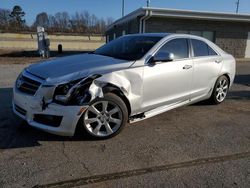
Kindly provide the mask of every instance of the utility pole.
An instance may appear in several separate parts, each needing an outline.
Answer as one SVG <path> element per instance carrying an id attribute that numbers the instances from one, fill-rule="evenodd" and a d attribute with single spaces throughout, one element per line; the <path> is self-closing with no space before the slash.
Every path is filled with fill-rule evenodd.
<path id="1" fill-rule="evenodd" d="M 239 8 L 240 0 L 237 0 L 236 5 L 237 5 L 236 9 L 236 13 L 238 13 Z"/>
<path id="2" fill-rule="evenodd" d="M 151 6 L 150 5 L 150 0 L 147 0 L 147 7 Z"/>
<path id="3" fill-rule="evenodd" d="M 122 17 L 124 17 L 124 12 L 125 4 L 125 0 L 122 0 Z"/>

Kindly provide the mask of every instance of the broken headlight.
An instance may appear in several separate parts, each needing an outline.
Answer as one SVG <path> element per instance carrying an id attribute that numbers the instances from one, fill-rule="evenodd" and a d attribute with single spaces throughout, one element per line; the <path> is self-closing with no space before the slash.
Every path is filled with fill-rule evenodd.
<path id="1" fill-rule="evenodd" d="M 72 85 L 73 87 L 76 83 L 71 82 L 69 83 L 58 85 L 55 91 L 55 96 L 60 95 L 66 95 L 69 91 L 71 87 L 72 89 Z"/>
<path id="2" fill-rule="evenodd" d="M 81 105 L 89 101 L 90 101 L 91 97 L 89 92 L 88 91 L 90 86 L 94 79 L 95 79 L 101 76 L 99 75 L 93 75 L 91 76 L 73 81 L 65 84 L 58 85 L 56 89 L 55 90 L 54 97 L 54 101 L 59 103 L 62 104 L 77 105 Z"/>
<path id="3" fill-rule="evenodd" d="M 61 103 L 67 103 L 71 97 L 72 94 L 77 87 L 80 81 L 84 79 L 79 79 L 65 84 L 58 85 L 55 90 L 54 95 L 54 100 Z"/>

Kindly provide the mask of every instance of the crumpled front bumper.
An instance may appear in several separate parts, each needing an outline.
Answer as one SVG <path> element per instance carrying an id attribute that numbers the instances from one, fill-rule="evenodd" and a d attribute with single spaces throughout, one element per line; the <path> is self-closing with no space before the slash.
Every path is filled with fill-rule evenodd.
<path id="1" fill-rule="evenodd" d="M 37 96 L 28 95 L 19 91 L 14 87 L 13 92 L 13 97 L 12 104 L 14 113 L 20 117 L 28 122 L 28 124 L 34 127 L 53 134 L 64 136 L 72 136 L 74 135 L 77 123 L 83 113 L 88 106 L 66 106 L 54 103 L 50 103 L 43 111 L 42 106 L 42 100 L 36 97 Z M 60 125 L 56 127 L 36 122 L 34 118 L 35 114 L 51 115 L 58 116 L 62 116 L 62 119 Z M 23 113 L 20 113 L 20 108 L 23 110 Z M 19 110 L 17 110 L 17 106 L 18 108 Z"/>

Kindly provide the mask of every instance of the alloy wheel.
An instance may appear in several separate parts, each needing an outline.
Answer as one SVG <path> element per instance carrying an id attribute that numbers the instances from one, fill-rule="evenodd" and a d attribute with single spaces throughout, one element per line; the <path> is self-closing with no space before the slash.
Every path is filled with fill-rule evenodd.
<path id="1" fill-rule="evenodd" d="M 123 117 L 122 116 L 122 112 L 119 106 L 116 104 L 110 101 L 102 100 L 104 101 L 100 101 L 96 102 L 90 106 L 89 106 L 84 115 L 84 123 L 86 127 L 88 132 L 94 136 L 99 137 L 106 137 L 111 135 L 115 133 L 120 127 L 121 126 Z"/>
<path id="2" fill-rule="evenodd" d="M 220 79 L 218 86 L 217 84 L 216 93 L 216 98 L 218 102 L 222 102 L 225 98 L 227 94 L 228 90 L 228 81 L 226 79 L 222 79 L 221 81 Z"/>

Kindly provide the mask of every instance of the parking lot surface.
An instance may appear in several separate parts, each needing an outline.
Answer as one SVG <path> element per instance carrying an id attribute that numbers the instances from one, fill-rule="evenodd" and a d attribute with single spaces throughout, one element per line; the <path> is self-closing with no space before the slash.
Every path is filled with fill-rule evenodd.
<path id="1" fill-rule="evenodd" d="M 238 63 L 235 82 L 225 102 L 220 105 L 210 105 L 205 102 L 179 108 L 140 122 L 126 126 L 118 136 L 107 140 L 92 140 L 81 132 L 71 138 L 52 135 L 27 126 L 13 114 L 11 109 L 12 87 L 16 77 L 23 67 L 29 64 L 6 64 L 0 64 L 0 187 L 125 187 L 249 187 L 250 183 L 250 63 Z"/>

